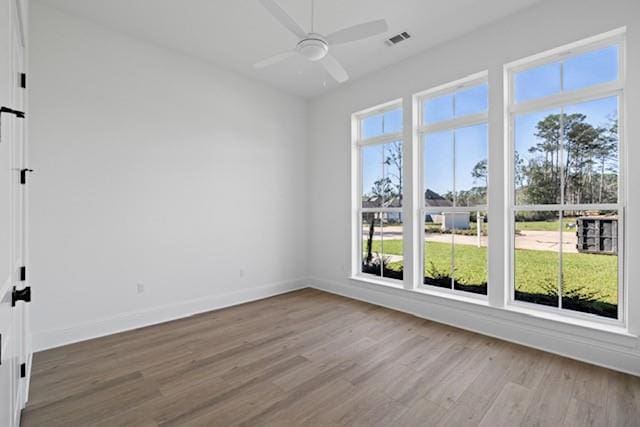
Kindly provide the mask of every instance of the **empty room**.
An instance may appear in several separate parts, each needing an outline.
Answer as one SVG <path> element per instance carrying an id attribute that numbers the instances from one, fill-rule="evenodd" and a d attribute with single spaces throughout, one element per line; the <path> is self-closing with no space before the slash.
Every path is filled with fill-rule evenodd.
<path id="1" fill-rule="evenodd" d="M 167 426 L 640 426 L 640 0 L 0 0 L 0 427 Z"/>

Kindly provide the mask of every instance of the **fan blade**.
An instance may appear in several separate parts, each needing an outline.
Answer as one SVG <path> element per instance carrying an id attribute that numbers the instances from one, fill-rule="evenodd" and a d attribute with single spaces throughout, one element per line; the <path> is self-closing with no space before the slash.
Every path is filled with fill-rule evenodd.
<path id="1" fill-rule="evenodd" d="M 381 18 L 381 20 L 372 21 L 343 29 L 333 33 L 327 36 L 326 39 L 329 44 L 338 44 L 351 42 L 363 39 L 384 33 L 388 30 L 388 26 L 385 20 Z"/>
<path id="2" fill-rule="evenodd" d="M 321 60 L 322 64 L 328 73 L 339 83 L 343 83 L 349 79 L 347 72 L 337 60 L 336 58 L 328 54 Z"/>
<path id="3" fill-rule="evenodd" d="M 259 0 L 265 9 L 277 20 L 285 27 L 295 35 L 302 39 L 307 37 L 307 33 L 279 6 L 274 0 Z"/>
<path id="4" fill-rule="evenodd" d="M 289 52 L 284 52 L 265 59 L 254 64 L 254 68 L 261 69 L 280 62 L 285 60 L 297 54 L 295 51 L 287 51 Z"/>

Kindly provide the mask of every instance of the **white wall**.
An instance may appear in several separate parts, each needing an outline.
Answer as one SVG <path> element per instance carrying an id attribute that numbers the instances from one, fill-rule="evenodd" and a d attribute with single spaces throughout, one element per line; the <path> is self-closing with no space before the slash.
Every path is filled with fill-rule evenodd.
<path id="1" fill-rule="evenodd" d="M 30 280 L 33 285 L 32 325 L 36 350 L 285 291 L 301 285 L 306 273 L 306 158 L 307 102 L 250 80 L 187 57 L 144 43 L 34 2 L 31 8 L 30 73 L 29 77 L 31 166 L 36 172 L 30 178 Z M 137 294 L 136 283 L 144 283 L 145 293 Z"/>
<path id="2" fill-rule="evenodd" d="M 470 305 L 462 302 L 349 280 L 351 257 L 350 165 L 351 161 L 351 113 L 403 97 L 407 117 L 412 94 L 488 69 L 491 89 L 490 102 L 490 188 L 504 188 L 503 64 L 627 25 L 628 54 L 626 100 L 628 155 L 629 165 L 636 165 L 640 160 L 640 121 L 635 119 L 640 113 L 640 3 L 636 0 L 555 0 L 541 3 L 503 20 L 337 89 L 312 101 L 310 108 L 310 171 L 311 215 L 309 247 L 309 270 L 313 286 L 417 314 L 426 317 L 604 365 L 640 374 L 640 343 L 636 336 L 640 330 L 640 265 L 632 260 L 640 260 L 640 223 L 636 220 L 628 221 L 627 273 L 631 293 L 628 297 L 631 334 L 610 334 L 579 326 L 566 325 L 480 304 Z M 492 260 L 490 275 L 493 289 L 503 290 L 504 276 L 504 227 L 492 226 L 490 255 Z M 489 215 L 493 224 L 505 224 L 505 195 L 498 191 L 491 194 Z M 640 194 L 629 190 L 627 218 L 640 219 Z M 632 166 L 629 170 L 629 188 L 634 189 L 640 185 L 640 169 Z M 492 303 L 500 304 L 504 297 L 498 292 L 490 296 Z"/>

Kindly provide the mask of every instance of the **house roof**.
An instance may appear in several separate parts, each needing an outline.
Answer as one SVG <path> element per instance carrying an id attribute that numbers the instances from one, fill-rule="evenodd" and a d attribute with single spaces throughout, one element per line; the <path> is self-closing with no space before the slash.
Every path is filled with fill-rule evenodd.
<path id="1" fill-rule="evenodd" d="M 395 196 L 390 199 L 382 200 L 382 197 L 378 196 L 371 196 L 371 197 L 362 201 L 362 207 L 365 208 L 390 207 L 398 207 L 402 205 L 400 196 Z M 439 194 L 429 189 L 425 190 L 425 202 L 428 207 L 452 207 L 453 203 Z"/>
<path id="2" fill-rule="evenodd" d="M 453 203 L 439 194 L 429 189 L 425 190 L 425 200 L 426 206 L 433 207 L 452 207 Z"/>

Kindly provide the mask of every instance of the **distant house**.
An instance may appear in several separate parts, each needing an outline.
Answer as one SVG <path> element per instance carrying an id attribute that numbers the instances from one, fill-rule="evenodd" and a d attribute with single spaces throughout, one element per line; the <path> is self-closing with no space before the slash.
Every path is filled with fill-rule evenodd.
<path id="1" fill-rule="evenodd" d="M 427 214 L 425 218 L 425 222 L 432 222 L 441 225 L 442 230 L 459 229 L 470 229 L 470 213 L 468 212 L 455 213 L 445 212 L 438 214 Z M 425 190 L 425 204 L 428 208 L 441 207 L 452 207 L 453 205 L 452 201 L 429 189 Z"/>
<path id="2" fill-rule="evenodd" d="M 397 196 L 393 196 L 392 198 L 384 200 L 384 205 L 381 196 L 372 196 L 367 199 L 362 201 L 362 207 L 365 208 L 395 207 L 402 207 L 402 202 L 401 197 Z M 402 213 L 398 212 L 385 212 L 385 220 L 391 223 L 396 223 L 402 221 Z"/>
<path id="3" fill-rule="evenodd" d="M 445 212 L 436 214 L 426 214 L 425 221 L 440 224 L 443 230 L 458 229 L 470 229 L 470 213 L 466 212 L 455 213 Z M 402 206 L 400 197 L 396 196 L 383 202 L 381 197 L 377 196 L 372 196 L 362 202 L 362 208 L 398 207 Z M 452 207 L 453 203 L 449 200 L 431 190 L 427 189 L 425 193 L 425 203 L 428 208 L 439 207 Z M 385 218 L 389 223 L 400 222 L 402 218 L 402 214 L 398 212 L 387 212 Z"/>

